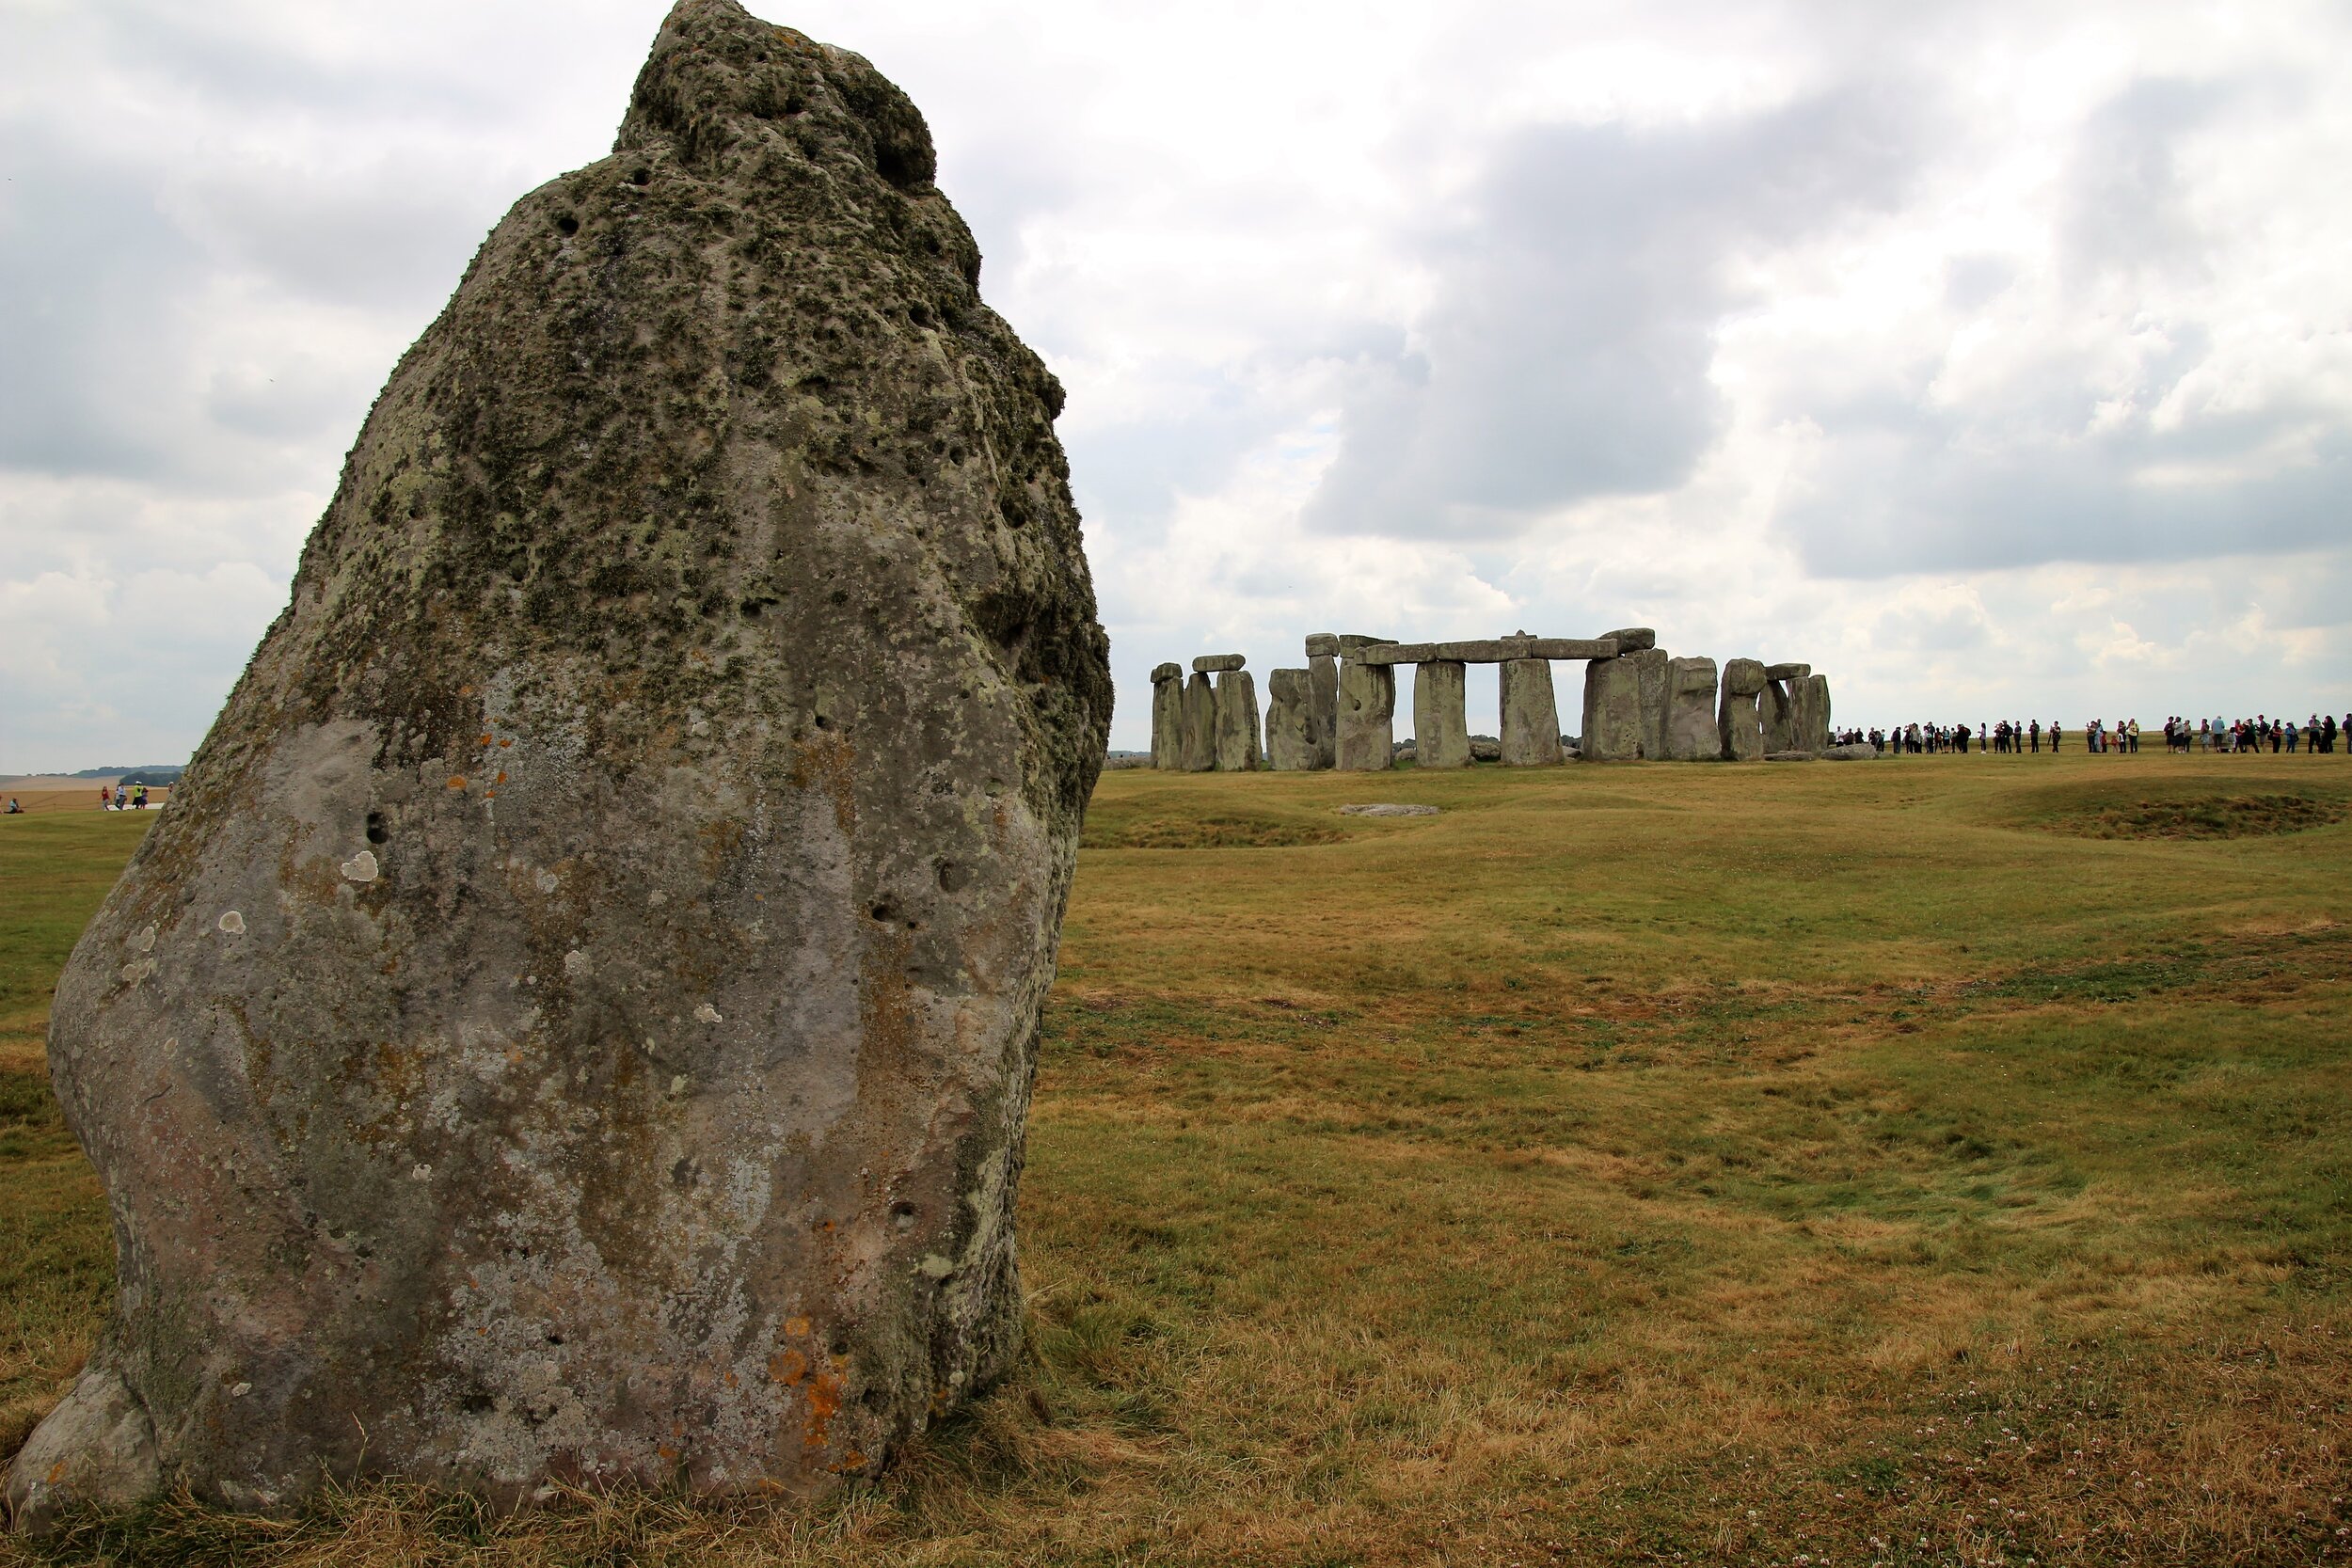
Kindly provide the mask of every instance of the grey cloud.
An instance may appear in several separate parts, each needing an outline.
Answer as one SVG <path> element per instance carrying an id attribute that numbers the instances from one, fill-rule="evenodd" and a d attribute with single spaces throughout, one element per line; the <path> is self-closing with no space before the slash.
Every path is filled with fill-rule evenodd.
<path id="1" fill-rule="evenodd" d="M 2060 235 L 2069 269 L 2078 284 L 2106 273 L 2195 275 L 2204 268 L 2203 241 L 2191 215 L 2176 155 L 2176 141 L 2207 121 L 2233 90 L 2224 85 L 2142 78 L 2091 115 L 2078 140 L 2063 184 Z"/>
<path id="2" fill-rule="evenodd" d="M 1719 433 L 1724 413 L 1708 375 L 1719 321 L 1740 302 L 1724 263 L 1742 246 L 1784 244 L 1894 199 L 1910 169 L 1911 116 L 1883 97 L 1848 92 L 1734 122 L 1657 131 L 1580 126 L 1547 127 L 1516 135 L 1491 165 L 1468 221 L 1426 247 L 1440 286 L 1415 351 L 1369 369 L 1346 405 L 1345 446 L 1308 512 L 1311 525 L 1326 531 L 1445 538 L 1506 537 L 1522 530 L 1534 511 L 1602 495 L 1664 492 L 1684 481 Z"/>

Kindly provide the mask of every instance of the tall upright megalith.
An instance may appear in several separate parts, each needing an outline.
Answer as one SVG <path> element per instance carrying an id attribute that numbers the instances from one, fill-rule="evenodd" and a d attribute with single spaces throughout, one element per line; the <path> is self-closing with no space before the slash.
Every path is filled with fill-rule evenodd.
<path id="1" fill-rule="evenodd" d="M 270 1507 L 363 1468 L 516 1499 L 555 1481 L 798 1492 L 877 1468 L 894 1446 L 1010 1364 L 1021 1334 L 1012 1216 L 1037 1037 L 1084 807 L 1103 758 L 1112 686 L 1054 420 L 1060 388 L 977 293 L 977 249 L 939 190 L 923 117 L 861 57 L 752 19 L 731 0 L 681 0 L 660 29 L 610 157 L 538 188 L 511 209 L 374 404 L 275 622 L 175 795 L 75 949 L 55 998 L 50 1070 L 112 1208 L 120 1294 L 80 1383 L 23 1449 L 7 1485 L 20 1526 L 183 1483 L 202 1498 Z"/>
<path id="2" fill-rule="evenodd" d="M 1258 771 L 1261 763 L 1260 713 L 1254 687 L 1254 677 L 1247 671 L 1238 668 L 1217 673 L 1215 691 L 1216 716 L 1216 767 L 1221 771 Z"/>
<path id="3" fill-rule="evenodd" d="M 1194 673 L 1184 687 L 1181 768 L 1187 771 L 1207 771 L 1216 769 L 1217 757 L 1216 705 L 1212 678 L 1207 673 Z"/>
<path id="4" fill-rule="evenodd" d="M 1532 658 L 1507 659 L 1499 664 L 1501 734 L 1499 737 L 1501 762 L 1507 766 L 1542 766 L 1559 763 L 1563 759 L 1556 698 L 1549 659 Z"/>
<path id="5" fill-rule="evenodd" d="M 1803 677 L 1791 682 L 1792 735 L 1797 749 L 1818 752 L 1828 750 L 1832 713 L 1826 675 L 1809 673 Z"/>
<path id="6" fill-rule="evenodd" d="M 1800 739 L 1801 724 L 1794 687 L 1811 673 L 1809 664 L 1783 662 L 1765 667 L 1766 685 L 1759 696 L 1759 712 L 1767 755 L 1806 749 Z"/>
<path id="7" fill-rule="evenodd" d="M 1415 765 L 1423 769 L 1469 767 L 1471 755 L 1466 704 L 1466 665 L 1459 660 L 1430 659 L 1415 665 L 1413 694 Z"/>
<path id="8" fill-rule="evenodd" d="M 1338 681 L 1336 767 L 1344 770 L 1383 770 L 1393 767 L 1394 665 L 1370 664 L 1345 655 L 1391 640 L 1351 635 L 1340 638 L 1343 657 Z"/>
<path id="9" fill-rule="evenodd" d="M 1337 767 L 1336 751 L 1338 704 L 1338 657 L 1341 641 L 1336 633 L 1314 633 L 1305 639 L 1305 651 L 1309 660 L 1310 687 L 1318 768 L 1328 769 Z"/>
<path id="10" fill-rule="evenodd" d="M 1661 758 L 1672 761 L 1715 760 L 1723 751 L 1716 712 L 1718 672 L 1712 657 L 1671 657 L 1666 669 Z"/>
<path id="11" fill-rule="evenodd" d="M 1268 701 L 1265 721 L 1265 765 L 1275 771 L 1311 771 L 1319 767 L 1310 689 L 1311 672 L 1302 668 L 1272 670 L 1268 677 Z"/>
<path id="12" fill-rule="evenodd" d="M 1751 658 L 1739 657 L 1727 660 L 1723 667 L 1718 721 L 1719 754 L 1726 761 L 1760 761 L 1766 753 L 1757 700 L 1767 684 L 1764 665 Z"/>
<path id="13" fill-rule="evenodd" d="M 1184 707 L 1183 668 L 1174 662 L 1164 662 L 1152 670 L 1152 761 L 1154 769 L 1173 769 L 1182 767 Z"/>

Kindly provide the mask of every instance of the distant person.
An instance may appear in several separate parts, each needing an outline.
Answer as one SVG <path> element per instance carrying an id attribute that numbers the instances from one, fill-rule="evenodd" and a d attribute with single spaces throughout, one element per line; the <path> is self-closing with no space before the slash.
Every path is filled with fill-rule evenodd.
<path id="1" fill-rule="evenodd" d="M 2029 722 L 2028 733 L 2030 754 L 2040 754 L 2042 728 L 2039 721 Z"/>
<path id="2" fill-rule="evenodd" d="M 104 811 L 110 808 L 112 798 L 112 791 L 110 786 L 102 784 L 99 792 L 100 798 L 100 810 Z"/>
<path id="3" fill-rule="evenodd" d="M 5 811 L 5 815 L 17 815 L 24 814 L 24 810 L 19 800 L 13 796 L 8 798 Z"/>

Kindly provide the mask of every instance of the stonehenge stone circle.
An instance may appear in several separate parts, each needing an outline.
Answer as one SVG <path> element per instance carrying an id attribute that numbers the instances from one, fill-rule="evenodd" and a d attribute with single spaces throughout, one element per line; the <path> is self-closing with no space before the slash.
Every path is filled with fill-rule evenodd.
<path id="1" fill-rule="evenodd" d="M 1723 673 L 1718 725 L 1721 757 L 1733 761 L 1756 761 L 1765 755 L 1764 737 L 1758 711 L 1758 695 L 1767 685 L 1763 666 L 1752 658 L 1732 658 L 1725 663 Z"/>
<path id="2" fill-rule="evenodd" d="M 281 1508 L 363 1470 L 517 1503 L 555 1482 L 801 1494 L 861 1474 L 1013 1363 L 1023 1332 L 1013 1212 L 1038 1036 L 1085 805 L 1104 759 L 1112 684 L 1055 420 L 1062 389 L 976 291 L 979 252 L 941 193 L 921 113 L 862 57 L 751 18 L 732 0 L 681 0 L 660 27 L 609 158 L 540 186 L 507 212 L 369 413 L 274 623 L 163 814 L 81 939 L 57 986 L 48 1046 L 55 1089 L 106 1192 L 118 1247 L 115 1311 L 78 1382 L 16 1457 L 6 1494 L 19 1528 L 183 1487 L 215 1504 Z"/>
<path id="3" fill-rule="evenodd" d="M 1216 674 L 1242 671 L 1246 665 L 1246 657 L 1239 654 L 1198 656 L 1191 662 L 1192 671 L 1197 673 Z"/>
<path id="4" fill-rule="evenodd" d="M 1720 759 L 1723 749 L 1716 710 L 1718 676 L 1715 661 L 1708 657 L 1674 657 L 1667 662 L 1661 758 L 1670 761 L 1696 761 Z"/>
<path id="5" fill-rule="evenodd" d="M 1152 765 L 1156 770 L 1180 768 L 1183 743 L 1183 672 L 1179 665 L 1169 662 L 1157 665 L 1152 673 Z"/>
<path id="6" fill-rule="evenodd" d="M 1417 664 L 1413 690 L 1414 735 L 1417 766 L 1427 769 L 1469 767 L 1471 758 L 1466 703 L 1466 666 L 1461 661 L 1431 660 Z"/>
<path id="7" fill-rule="evenodd" d="M 1316 770 L 1320 764 L 1311 690 L 1311 672 L 1305 669 L 1277 669 L 1269 673 L 1266 721 L 1266 759 L 1269 768 L 1284 771 Z"/>
<path id="8" fill-rule="evenodd" d="M 1343 770 L 1384 770 L 1392 767 L 1395 689 L 1393 665 L 1367 663 L 1353 657 L 1343 657 L 1338 674 L 1336 766 Z M 1384 644 L 1391 640 L 1348 635 L 1340 638 L 1343 656 L 1350 656 L 1363 648 Z"/>
<path id="9" fill-rule="evenodd" d="M 1256 771 L 1260 765 L 1260 716 L 1252 674 L 1236 667 L 1217 675 L 1215 691 L 1216 721 L 1216 767 L 1219 771 Z"/>
<path id="10" fill-rule="evenodd" d="M 1501 699 L 1501 760 L 1504 766 L 1540 766 L 1555 764 L 1562 760 L 1556 701 L 1549 662 L 1539 657 L 1506 660 L 1499 665 Z"/>
<path id="11" fill-rule="evenodd" d="M 1208 771 L 1216 769 L 1217 758 L 1217 721 L 1215 693 L 1210 675 L 1196 673 L 1186 682 L 1184 692 L 1184 739 L 1181 768 L 1187 771 Z"/>

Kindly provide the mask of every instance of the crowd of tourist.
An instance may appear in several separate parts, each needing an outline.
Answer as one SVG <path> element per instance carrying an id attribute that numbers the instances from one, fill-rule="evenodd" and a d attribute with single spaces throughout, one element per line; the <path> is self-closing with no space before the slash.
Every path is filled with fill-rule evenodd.
<path id="1" fill-rule="evenodd" d="M 1989 752 L 2013 754 L 2056 753 L 2068 739 L 2091 753 L 2137 753 L 2141 748 L 2141 727 L 2135 719 L 2113 723 L 2094 719 L 2070 734 L 2059 722 L 2005 721 L 1989 725 L 1915 723 L 1882 729 L 1838 731 L 1833 736 L 1833 744 L 1869 743 L 1883 755 L 1890 750 L 1899 754 Z M 2249 720 L 2167 718 L 2161 731 L 2162 745 L 2167 752 L 2334 753 L 2340 738 L 2352 729 L 2352 716 L 2312 715 L 2304 722 L 2258 715 Z"/>

